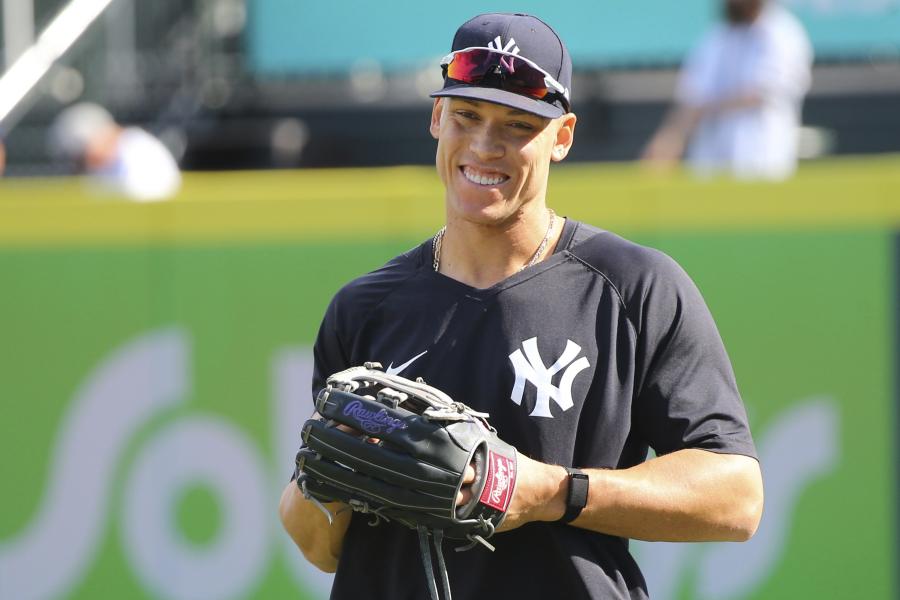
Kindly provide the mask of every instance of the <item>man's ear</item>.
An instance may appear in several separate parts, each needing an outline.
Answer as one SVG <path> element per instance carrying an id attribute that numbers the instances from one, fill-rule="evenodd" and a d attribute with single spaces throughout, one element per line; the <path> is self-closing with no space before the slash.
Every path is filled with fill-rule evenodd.
<path id="1" fill-rule="evenodd" d="M 557 119 L 558 125 L 555 142 L 552 150 L 551 159 L 555 162 L 562 161 L 568 154 L 574 142 L 574 134 L 577 118 L 574 113 L 568 113 Z"/>
<path id="2" fill-rule="evenodd" d="M 434 139 L 438 139 L 439 137 L 440 126 L 443 109 L 443 98 L 435 98 L 434 100 L 431 121 L 429 129 L 431 134 Z"/>

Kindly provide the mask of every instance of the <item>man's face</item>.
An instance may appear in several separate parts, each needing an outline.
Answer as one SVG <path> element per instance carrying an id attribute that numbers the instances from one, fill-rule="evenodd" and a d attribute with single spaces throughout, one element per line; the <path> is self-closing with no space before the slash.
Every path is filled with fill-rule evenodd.
<path id="1" fill-rule="evenodd" d="M 762 8 L 763 0 L 726 0 L 724 4 L 724 16 L 729 23 L 736 25 L 744 25 L 749 24 L 756 20 Z"/>
<path id="2" fill-rule="evenodd" d="M 550 162 L 562 160 L 567 154 L 573 140 L 575 116 L 571 114 L 552 120 L 493 103 L 457 98 L 440 98 L 434 104 L 430 132 L 438 141 L 436 167 L 446 189 L 448 219 L 453 216 L 481 224 L 501 224 L 522 216 L 526 211 L 543 208 Z"/>

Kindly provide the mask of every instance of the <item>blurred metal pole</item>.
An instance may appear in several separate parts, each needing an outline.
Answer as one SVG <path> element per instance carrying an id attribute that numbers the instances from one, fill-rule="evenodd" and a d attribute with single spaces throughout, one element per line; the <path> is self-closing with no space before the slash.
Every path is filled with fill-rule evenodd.
<path id="1" fill-rule="evenodd" d="M 32 0 L 3 0 L 3 31 L 5 66 L 7 68 L 34 42 L 34 8 Z"/>
<path id="2" fill-rule="evenodd" d="M 108 50 L 106 54 L 106 87 L 110 94 L 111 101 L 115 103 L 130 102 L 138 93 L 138 65 L 136 47 L 136 21 L 134 0 L 119 0 L 107 10 L 104 19 Z"/>
<path id="3" fill-rule="evenodd" d="M 15 110 L 46 74 L 55 61 L 62 56 L 90 25 L 114 0 L 71 0 L 50 23 L 38 37 L 36 42 L 21 54 L 0 78 L 0 131 L 8 132 L 15 123 Z M 23 0 L 11 0 L 13 4 Z"/>

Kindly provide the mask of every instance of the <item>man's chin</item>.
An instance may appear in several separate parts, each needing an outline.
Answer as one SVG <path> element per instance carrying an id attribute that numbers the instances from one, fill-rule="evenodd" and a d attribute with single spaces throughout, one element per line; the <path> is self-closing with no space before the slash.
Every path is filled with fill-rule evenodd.
<path id="1" fill-rule="evenodd" d="M 453 216 L 457 219 L 474 224 L 486 226 L 497 226 L 507 222 L 511 217 L 509 205 L 502 201 L 494 203 L 477 203 L 461 201 L 452 210 Z"/>

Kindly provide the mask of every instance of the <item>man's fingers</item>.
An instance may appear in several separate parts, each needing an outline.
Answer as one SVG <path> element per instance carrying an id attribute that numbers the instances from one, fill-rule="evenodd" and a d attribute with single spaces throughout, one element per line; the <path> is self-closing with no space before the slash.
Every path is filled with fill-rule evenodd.
<path id="1" fill-rule="evenodd" d="M 473 496 L 471 485 L 475 480 L 476 474 L 474 467 L 470 464 L 465 469 L 463 477 L 463 485 L 457 495 L 456 505 L 463 505 L 469 502 Z"/>
<path id="2" fill-rule="evenodd" d="M 360 437 L 365 437 L 365 440 L 370 443 L 379 443 L 381 438 L 375 438 L 367 435 L 363 432 L 351 427 L 344 424 L 337 424 L 336 428 L 349 434 L 354 435 Z"/>

